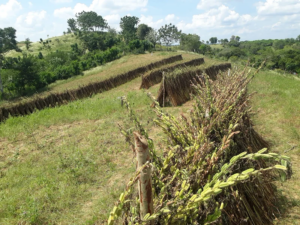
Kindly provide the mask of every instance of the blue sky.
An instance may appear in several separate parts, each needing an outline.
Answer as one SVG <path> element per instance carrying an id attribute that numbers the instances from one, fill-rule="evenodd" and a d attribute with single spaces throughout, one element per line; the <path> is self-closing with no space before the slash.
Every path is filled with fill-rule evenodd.
<path id="1" fill-rule="evenodd" d="M 67 20 L 75 16 L 75 13 L 84 11 L 95 11 L 106 19 L 109 25 L 119 30 L 119 26 L 120 18 L 126 15 L 133 15 L 140 18 L 141 23 L 145 23 L 154 28 L 158 29 L 165 24 L 170 23 L 174 24 L 185 33 L 198 34 L 202 40 L 207 40 L 214 35 L 220 39 L 225 38 L 229 39 L 231 35 L 238 35 L 243 40 L 272 39 L 295 38 L 300 34 L 300 0 L 42 0 L 0 0 L 0 28 L 11 26 L 17 30 L 17 40 L 21 41 L 28 37 L 33 41 L 49 37 L 62 35 L 63 31 L 67 31 Z"/>

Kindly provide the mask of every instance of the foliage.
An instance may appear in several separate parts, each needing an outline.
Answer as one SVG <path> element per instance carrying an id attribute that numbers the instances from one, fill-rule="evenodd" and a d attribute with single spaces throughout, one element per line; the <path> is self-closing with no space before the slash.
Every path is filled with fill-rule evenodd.
<path id="1" fill-rule="evenodd" d="M 213 84 L 206 78 L 204 87 L 193 85 L 197 94 L 194 97 L 196 102 L 189 118 L 182 114 L 179 120 L 168 114 L 163 113 L 160 108 L 156 107 L 157 118 L 154 122 L 162 128 L 167 136 L 167 146 L 162 157 L 157 155 L 153 143 L 133 112 L 128 102 L 124 99 L 131 118 L 135 123 L 135 127 L 148 141 L 152 159 L 152 164 L 146 162 L 145 166 L 153 166 L 153 172 L 154 214 L 140 218 L 138 201 L 134 197 L 134 185 L 142 169 L 135 174 L 128 184 L 125 192 L 121 194 L 119 200 L 113 209 L 108 220 L 109 225 L 119 222 L 118 218 L 122 215 L 124 224 L 146 224 L 151 221 L 161 224 L 240 224 L 246 222 L 257 224 L 271 224 L 277 210 L 274 205 L 278 196 L 274 187 L 270 182 L 276 177 L 276 170 L 285 176 L 285 174 L 290 175 L 289 158 L 275 153 L 270 153 L 265 149 L 259 150 L 268 144 L 252 129 L 252 123 L 249 118 L 250 109 L 246 86 L 249 82 L 248 74 L 245 70 L 226 72 Z M 132 147 L 131 134 L 128 130 L 120 129 Z"/>
<path id="2" fill-rule="evenodd" d="M 0 87 L 1 95 L 0 97 L 4 97 L 4 95 L 3 84 L 1 75 L 4 57 L 4 53 L 5 53 L 10 50 L 14 49 L 19 51 L 19 48 L 17 47 L 16 36 L 16 31 L 15 29 L 11 27 L 9 27 L 2 29 L 0 27 Z"/>
<path id="3" fill-rule="evenodd" d="M 204 44 L 201 44 L 199 48 L 199 53 L 203 54 L 204 55 L 211 52 L 212 48 L 208 45 Z"/>
<path id="4" fill-rule="evenodd" d="M 72 48 L 73 49 L 72 54 L 61 51 L 52 52 L 44 57 L 41 52 L 38 57 L 26 54 L 22 57 L 16 58 L 6 58 L 4 62 L 4 69 L 6 76 L 3 82 L 5 88 L 11 95 L 11 97 L 15 97 L 30 94 L 43 87 L 58 80 L 65 79 L 82 74 L 83 71 L 114 60 L 119 57 L 119 49 L 115 47 L 110 48 L 105 51 L 94 51 L 80 57 L 80 50 L 77 44 L 74 44 Z"/>
<path id="5" fill-rule="evenodd" d="M 199 36 L 195 34 L 186 34 L 182 33 L 180 37 L 180 48 L 183 50 L 189 51 L 193 51 L 198 52 L 201 44 L 200 40 L 200 36 Z"/>
<path id="6" fill-rule="evenodd" d="M 152 49 L 152 45 L 149 41 L 145 40 L 141 40 L 137 39 L 135 40 L 130 41 L 128 45 L 131 51 L 135 53 L 143 53 L 148 50 L 151 50 Z"/>
<path id="7" fill-rule="evenodd" d="M 145 38 L 149 32 L 150 30 L 151 32 L 152 28 L 145 24 L 139 24 L 138 28 L 137 29 L 137 35 L 138 39 L 143 40 L 145 40 Z"/>
<path id="8" fill-rule="evenodd" d="M 137 30 L 136 26 L 139 22 L 139 18 L 134 16 L 125 16 L 121 18 L 120 24 L 121 30 L 121 34 L 126 44 L 135 39 L 136 39 L 137 34 Z"/>
<path id="9" fill-rule="evenodd" d="M 87 12 L 83 11 L 81 12 L 76 14 L 76 22 L 79 28 L 83 31 L 93 31 L 102 30 L 108 27 L 106 20 L 100 15 L 99 15 L 95 12 L 91 11 Z M 68 23 L 72 31 L 76 29 L 74 22 L 74 20 L 68 20 Z"/>
<path id="10" fill-rule="evenodd" d="M 69 27 L 72 32 L 75 32 L 77 30 L 77 26 L 76 21 L 74 18 L 70 18 L 70 20 L 69 18 L 67 22 Z"/>
<path id="11" fill-rule="evenodd" d="M 42 80 L 39 73 L 41 70 L 41 64 L 39 64 L 38 59 L 31 55 L 26 55 L 25 53 L 23 57 L 18 59 L 17 63 L 14 64 L 12 68 L 17 72 L 12 76 L 11 80 L 10 89 L 11 91 L 15 91 L 19 95 L 23 95 L 27 93 L 33 92 L 38 89 L 43 87 L 47 84 L 46 83 L 42 81 Z M 14 90 L 12 90 L 12 87 L 14 87 Z"/>
<path id="12" fill-rule="evenodd" d="M 155 48 L 156 45 L 159 40 L 159 36 L 158 32 L 154 29 L 151 29 L 147 34 L 145 37 L 145 40 L 147 40 L 152 43 L 154 48 Z"/>
<path id="13" fill-rule="evenodd" d="M 29 38 L 26 38 L 24 43 L 25 43 L 26 48 L 28 51 L 31 46 L 31 42 L 32 43 Z"/>
<path id="14" fill-rule="evenodd" d="M 211 44 L 216 44 L 218 40 L 217 37 L 211 37 L 209 40 Z"/>
<path id="15" fill-rule="evenodd" d="M 224 47 L 221 51 L 217 50 L 212 51 L 212 54 L 219 58 L 228 60 L 228 59 L 247 62 L 248 58 L 252 64 L 257 68 L 259 67 L 262 61 L 266 60 L 266 67 L 269 69 L 279 69 L 283 71 L 287 71 L 291 73 L 300 73 L 300 65 L 299 61 L 300 47 L 298 39 L 289 38 L 280 40 L 268 40 L 246 41 L 241 42 L 236 39 L 240 38 L 237 36 L 233 36 L 231 41 L 228 43 L 223 42 Z"/>
<path id="16" fill-rule="evenodd" d="M 15 29 L 11 27 L 9 27 L 2 29 L 0 27 L 0 54 L 8 51 L 14 49 L 18 49 L 17 45 L 16 36 L 16 31 Z"/>
<path id="17" fill-rule="evenodd" d="M 163 26 L 158 30 L 160 41 L 164 44 L 168 46 L 175 42 L 179 41 L 180 40 L 181 32 L 174 24 L 173 26 L 170 22 L 170 24 L 165 24 L 167 25 Z"/>

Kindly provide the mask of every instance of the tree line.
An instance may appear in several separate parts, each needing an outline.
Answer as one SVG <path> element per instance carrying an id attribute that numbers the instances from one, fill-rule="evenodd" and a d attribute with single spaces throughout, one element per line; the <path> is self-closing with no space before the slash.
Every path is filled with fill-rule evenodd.
<path id="1" fill-rule="evenodd" d="M 254 66 L 258 66 L 266 58 L 268 59 L 267 67 L 271 69 L 280 69 L 300 73 L 299 49 L 300 35 L 295 39 L 277 40 L 245 41 L 241 42 L 239 36 L 232 35 L 229 39 L 219 39 L 216 37 L 212 37 L 207 41 L 201 40 L 199 35 L 184 33 L 172 24 L 166 24 L 157 30 L 145 24 L 141 23 L 138 17 L 132 16 L 125 16 L 121 18 L 120 23 L 121 32 L 118 32 L 109 26 L 106 20 L 95 12 L 91 11 L 83 11 L 76 14 L 74 18 L 67 19 L 68 28 L 66 33 L 70 33 L 76 37 L 76 42 L 70 46 L 71 51 L 52 51 L 51 47 L 53 44 L 50 39 L 44 40 L 40 38 L 41 49 L 46 49 L 48 54 L 44 56 L 41 52 L 36 55 L 24 52 L 22 57 L 6 57 L 6 53 L 11 50 L 21 51 L 18 47 L 16 39 L 16 30 L 11 27 L 0 29 L 0 97 L 7 99 L 34 93 L 37 91 L 58 80 L 65 79 L 78 75 L 83 74 L 83 71 L 116 59 L 127 53 L 141 54 L 147 51 L 157 50 L 157 45 L 161 46 L 164 45 L 169 49 L 191 51 L 209 56 L 231 61 L 242 60 L 249 60 Z M 24 42 L 27 51 L 31 48 L 31 42 L 28 37 Z M 219 43 L 223 48 L 213 48 L 210 46 Z"/>

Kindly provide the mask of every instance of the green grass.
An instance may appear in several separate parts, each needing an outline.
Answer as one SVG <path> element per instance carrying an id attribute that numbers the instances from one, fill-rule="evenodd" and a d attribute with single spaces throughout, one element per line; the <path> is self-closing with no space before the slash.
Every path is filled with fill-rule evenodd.
<path id="1" fill-rule="evenodd" d="M 284 207 L 286 211 L 282 218 L 279 218 L 278 224 L 299 224 L 300 222 L 299 212 L 300 208 L 300 181 L 299 183 L 300 172 L 297 165 L 300 163 L 300 108 L 300 82 L 299 78 L 281 75 L 277 73 L 269 71 L 263 71 L 256 75 L 256 76 L 250 85 L 250 91 L 257 92 L 252 99 L 252 105 L 255 113 L 254 118 L 256 128 L 272 145 L 272 150 L 292 157 L 293 169 L 294 174 L 291 180 L 279 187 L 280 190 L 287 199 L 287 203 Z"/>
<path id="2" fill-rule="evenodd" d="M 0 131 L 1 167 L 0 192 L 1 199 L 0 206 L 0 224 L 17 224 L 23 222 L 35 224 L 93 224 L 96 220 L 100 225 L 108 218 L 108 214 L 131 176 L 136 169 L 132 152 L 121 135 L 117 125 L 118 123 L 128 128 L 133 127 L 126 114 L 126 109 L 121 106 L 119 96 L 127 96 L 138 116 L 148 129 L 152 138 L 162 141 L 163 136 L 148 118 L 154 118 L 154 113 L 150 106 L 151 102 L 144 91 L 139 90 L 141 80 L 138 78 L 117 88 L 84 100 L 80 100 L 61 107 L 51 108 L 36 112 L 28 116 L 8 119 L 5 123 L 0 124 Z M 158 86 L 151 88 L 152 93 L 156 93 Z M 168 109 L 171 112 L 178 109 Z"/>
<path id="3" fill-rule="evenodd" d="M 224 48 L 223 45 L 219 44 L 212 44 L 209 46 L 213 49 L 223 49 Z"/>
<path id="4" fill-rule="evenodd" d="M 51 51 L 54 52 L 57 50 L 62 51 L 71 51 L 71 45 L 75 43 L 81 44 L 81 40 L 75 38 L 77 37 L 73 34 L 66 34 L 66 35 L 48 38 L 43 41 L 50 40 L 51 40 L 50 47 L 51 45 Z M 22 54 L 25 53 L 36 55 L 38 55 L 41 51 L 44 56 L 48 54 L 50 50 L 42 49 L 42 44 L 38 42 L 35 42 L 31 43 L 31 47 L 27 51 L 25 44 L 22 42 L 18 45 L 21 50 L 24 53 L 14 51 L 16 50 L 12 50 L 6 54 L 4 55 L 7 57 L 15 57 L 22 56 Z"/>
<path id="5" fill-rule="evenodd" d="M 0 207 L 0 224 L 16 224 L 22 221 L 38 224 L 46 223 L 77 224 L 85 224 L 95 218 L 100 221 L 105 220 L 110 210 L 128 178 L 134 173 L 134 165 L 131 151 L 125 143 L 119 132 L 117 123 L 128 124 L 125 108 L 121 107 L 118 97 L 127 94 L 130 102 L 134 102 L 134 107 L 140 114 L 148 118 L 153 114 L 149 107 L 150 101 L 146 95 L 140 91 L 130 91 L 132 82 L 123 86 L 121 90 L 114 90 L 83 101 L 77 101 L 63 107 L 48 109 L 35 113 L 30 116 L 10 119 L 0 126 L 1 146 L 1 167 L 0 194 L 1 198 Z"/>

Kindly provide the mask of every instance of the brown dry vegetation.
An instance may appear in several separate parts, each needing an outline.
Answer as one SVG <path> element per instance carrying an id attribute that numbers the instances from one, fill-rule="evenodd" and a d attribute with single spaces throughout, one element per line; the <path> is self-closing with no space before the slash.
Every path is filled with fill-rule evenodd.
<path id="1" fill-rule="evenodd" d="M 174 106 L 180 105 L 190 100 L 190 94 L 192 90 L 191 85 L 191 81 L 198 81 L 197 76 L 202 76 L 202 82 L 205 82 L 203 74 L 205 73 L 210 79 L 215 80 L 217 75 L 219 71 L 226 71 L 231 68 L 231 63 L 225 63 L 223 64 L 215 65 L 208 67 L 204 63 L 202 66 L 182 68 L 177 71 L 171 72 L 166 74 L 165 79 L 161 82 L 159 91 L 158 92 L 156 101 L 157 100 L 161 106 L 172 104 Z"/>

